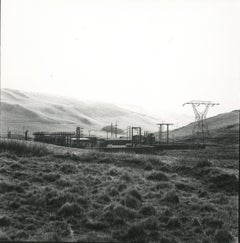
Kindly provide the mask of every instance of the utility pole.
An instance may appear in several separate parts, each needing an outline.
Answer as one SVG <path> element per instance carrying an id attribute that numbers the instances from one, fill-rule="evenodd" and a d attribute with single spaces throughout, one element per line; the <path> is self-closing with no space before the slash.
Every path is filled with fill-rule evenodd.
<path id="1" fill-rule="evenodd" d="M 113 131 L 113 124 L 111 122 L 111 137 L 112 139 Z"/>
<path id="2" fill-rule="evenodd" d="M 159 125 L 159 146 L 161 142 L 162 128 L 162 124 L 160 123 L 156 125 Z"/>
<path id="3" fill-rule="evenodd" d="M 84 128 L 78 127 L 76 129 L 76 139 L 78 142 L 80 147 L 81 141 L 81 130 Z"/>
<path id="4" fill-rule="evenodd" d="M 116 121 L 115 123 L 115 138 L 117 138 L 117 129 L 118 125 Z"/>
<path id="5" fill-rule="evenodd" d="M 127 129 L 127 140 L 131 140 L 131 126 L 128 126 Z"/>
<path id="6" fill-rule="evenodd" d="M 141 127 L 139 127 L 139 140 L 140 146 L 142 142 L 141 135 Z"/>
<path id="7" fill-rule="evenodd" d="M 172 124 L 166 124 L 167 126 L 167 144 L 169 144 L 169 125 L 174 125 Z"/>
<path id="8" fill-rule="evenodd" d="M 25 140 L 28 140 L 28 134 L 29 130 L 26 130 L 25 133 Z"/>
<path id="9" fill-rule="evenodd" d="M 195 101 L 190 101 L 183 104 L 183 106 L 186 104 L 192 105 L 193 110 L 195 115 L 195 121 L 193 126 L 192 135 L 192 136 L 195 141 L 195 142 L 202 141 L 203 145 L 205 142 L 205 138 L 210 135 L 209 133 L 208 126 L 206 120 L 207 115 L 209 108 L 220 104 L 209 101 L 205 101 L 193 100 Z M 200 105 L 201 107 L 205 107 L 204 108 L 201 112 L 199 109 Z"/>

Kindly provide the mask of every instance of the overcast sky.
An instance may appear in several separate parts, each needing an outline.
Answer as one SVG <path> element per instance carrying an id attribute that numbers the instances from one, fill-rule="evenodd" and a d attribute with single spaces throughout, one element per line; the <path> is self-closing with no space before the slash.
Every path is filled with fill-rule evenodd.
<path id="1" fill-rule="evenodd" d="M 194 99 L 215 101 L 220 103 L 220 107 L 214 107 L 211 111 L 211 115 L 240 108 L 240 1 L 226 0 L 180 0 L 176 1 L 168 0 L 117 1 L 67 0 L 2 0 L 2 39 L 1 46 L 2 70 L 1 75 L 2 87 L 31 91 L 44 92 L 76 97 L 80 99 L 90 99 L 106 101 L 117 103 L 138 105 L 155 112 L 166 110 L 176 112 L 188 111 L 192 112 L 190 107 L 181 107 L 184 102 Z"/>

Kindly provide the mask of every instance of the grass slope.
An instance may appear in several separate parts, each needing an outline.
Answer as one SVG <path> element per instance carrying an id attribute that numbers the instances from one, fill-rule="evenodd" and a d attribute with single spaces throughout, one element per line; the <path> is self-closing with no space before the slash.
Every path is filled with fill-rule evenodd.
<path id="1" fill-rule="evenodd" d="M 215 140 L 213 141 L 229 140 L 228 142 L 232 142 L 237 143 L 239 142 L 239 112 L 240 111 L 236 110 L 231 112 L 220 114 L 216 116 L 209 118 L 206 120 L 207 122 L 211 137 Z M 175 130 L 171 131 L 171 134 L 176 138 L 186 138 L 192 135 L 193 125 L 193 123 L 188 124 L 188 125 Z"/>
<path id="2" fill-rule="evenodd" d="M 15 133 L 22 133 L 23 126 L 27 127 L 31 132 L 38 131 L 60 131 L 58 130 L 74 131 L 77 126 L 81 126 L 87 129 L 95 129 L 100 131 L 103 127 L 113 122 L 117 121 L 120 127 L 119 128 L 125 129 L 130 124 L 143 127 L 150 130 L 155 129 L 155 125 L 157 121 L 155 118 L 125 109 L 109 103 L 85 102 L 64 97 L 60 97 L 41 94 L 8 89 L 2 89 L 2 131 L 6 132 L 8 127 Z"/>
<path id="3" fill-rule="evenodd" d="M 210 242 L 232 242 L 233 237 L 237 237 L 238 229 L 238 162 L 238 149 L 229 145 L 229 147 L 209 148 L 203 151 L 169 151 L 156 155 L 148 155 L 114 154 L 60 147 L 53 145 L 45 147 L 41 143 L 0 141 L 0 240 L 31 241 L 114 241 L 179 242 L 195 243 Z"/>

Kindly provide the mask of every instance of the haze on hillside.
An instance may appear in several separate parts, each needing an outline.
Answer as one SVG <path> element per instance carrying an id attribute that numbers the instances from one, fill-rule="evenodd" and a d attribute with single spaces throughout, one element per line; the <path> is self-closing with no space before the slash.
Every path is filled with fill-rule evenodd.
<path id="1" fill-rule="evenodd" d="M 3 89 L 1 93 L 1 131 L 4 135 L 9 129 L 14 133 L 22 133 L 22 131 L 27 129 L 31 132 L 42 131 L 74 131 L 77 126 L 81 126 L 84 130 L 85 134 L 91 131 L 91 134 L 106 135 L 102 130 L 103 127 L 108 126 L 112 123 L 114 127 L 117 122 L 118 128 L 119 128 L 126 132 L 127 126 L 140 126 L 146 131 L 156 131 L 158 128 L 156 124 L 162 119 L 158 117 L 151 116 L 151 114 L 138 112 L 133 109 L 129 109 L 106 102 L 80 101 L 76 99 L 51 95 L 7 89 Z M 191 121 L 192 117 L 174 114 L 170 114 L 169 117 L 170 118 L 181 122 L 175 125 L 185 124 Z"/>
<path id="2" fill-rule="evenodd" d="M 166 111 L 192 114 L 191 107 L 182 107 L 183 103 L 192 99 L 209 100 L 221 103 L 209 111 L 210 116 L 223 112 L 239 109 L 240 98 L 239 94 L 240 86 L 240 34 L 239 30 L 240 18 L 240 2 L 233 0 L 210 0 L 206 1 L 198 0 L 193 1 L 188 0 L 176 1 L 172 0 L 152 1 L 145 0 L 137 1 L 111 1 L 103 0 L 99 1 L 55 0 L 2 0 L 2 40 L 1 44 L 2 66 L 1 79 L 3 88 L 7 88 L 55 94 L 77 98 L 81 101 L 87 99 L 126 105 L 133 105 L 162 116 Z"/>
<path id="3" fill-rule="evenodd" d="M 118 134 L 126 134 L 127 126 L 140 126 L 144 131 L 155 132 L 159 129 L 156 124 L 164 117 L 155 117 L 148 113 L 137 112 L 134 108 L 130 109 L 106 102 L 80 101 L 76 99 L 37 93 L 7 89 L 3 89 L 1 95 L 1 134 L 7 134 L 7 131 L 11 131 L 14 134 L 21 134 L 28 130 L 30 134 L 41 131 L 53 132 L 56 131 L 74 131 L 78 125 L 83 129 L 82 132 L 86 135 L 96 135 L 106 137 L 106 129 L 112 122 L 114 129 L 117 122 Z M 218 134 L 221 129 L 224 129 L 224 135 L 230 128 L 236 135 L 239 128 L 239 113 L 237 110 L 225 113 L 207 119 L 208 126 L 211 133 Z M 173 120 L 176 123 L 170 127 L 171 133 L 171 138 L 191 136 L 193 127 L 192 116 L 171 113 L 168 118 Z"/>

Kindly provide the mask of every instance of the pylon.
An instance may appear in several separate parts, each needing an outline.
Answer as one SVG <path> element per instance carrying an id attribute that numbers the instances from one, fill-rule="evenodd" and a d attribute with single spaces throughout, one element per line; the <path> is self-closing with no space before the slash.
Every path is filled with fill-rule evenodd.
<path id="1" fill-rule="evenodd" d="M 210 135 L 208 127 L 206 120 L 207 115 L 209 108 L 214 106 L 215 105 L 219 105 L 219 103 L 215 103 L 210 101 L 200 101 L 196 100 L 188 102 L 187 102 L 182 105 L 188 104 L 192 105 L 195 116 L 195 121 L 193 127 L 192 133 L 192 137 L 195 143 L 200 143 L 202 142 L 204 144 L 207 137 L 211 136 Z M 203 107 L 203 111 L 199 110 L 200 106 Z"/>

